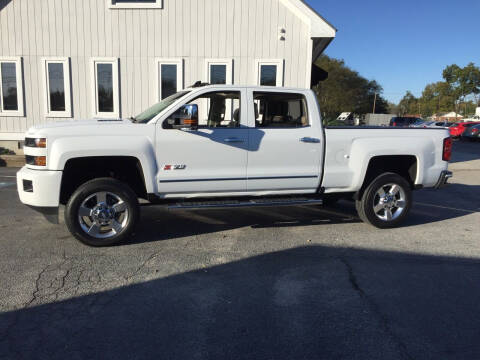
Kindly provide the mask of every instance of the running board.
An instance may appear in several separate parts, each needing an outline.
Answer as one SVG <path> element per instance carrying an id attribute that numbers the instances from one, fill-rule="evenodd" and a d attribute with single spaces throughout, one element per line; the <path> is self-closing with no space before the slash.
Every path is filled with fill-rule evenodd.
<path id="1" fill-rule="evenodd" d="M 188 209 L 200 209 L 223 208 L 261 207 L 280 206 L 307 205 L 323 205 L 323 199 L 313 198 L 251 198 L 244 200 L 223 200 L 202 201 L 198 202 L 192 201 L 184 201 L 167 205 L 167 208 L 171 210 Z"/>

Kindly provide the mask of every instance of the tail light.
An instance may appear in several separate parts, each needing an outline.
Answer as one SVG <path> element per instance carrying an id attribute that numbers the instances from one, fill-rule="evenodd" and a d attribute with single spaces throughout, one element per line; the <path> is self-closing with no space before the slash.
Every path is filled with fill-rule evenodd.
<path id="1" fill-rule="evenodd" d="M 395 127 L 396 126 L 396 122 L 393 122 L 393 126 Z"/>
<path id="2" fill-rule="evenodd" d="M 443 144 L 443 155 L 442 157 L 443 161 L 449 161 L 451 160 L 452 150 L 452 140 L 449 136 L 448 138 L 445 138 Z"/>
<path id="3" fill-rule="evenodd" d="M 480 131 L 476 128 L 473 128 L 472 130 L 472 134 L 475 134 L 479 132 Z"/>

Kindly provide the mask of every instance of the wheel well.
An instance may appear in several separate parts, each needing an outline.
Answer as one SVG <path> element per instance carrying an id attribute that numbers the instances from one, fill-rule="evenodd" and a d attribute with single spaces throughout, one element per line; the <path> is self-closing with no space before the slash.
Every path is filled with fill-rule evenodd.
<path id="1" fill-rule="evenodd" d="M 380 156 L 374 157 L 370 160 L 361 190 L 359 192 L 358 196 L 360 197 L 366 187 L 377 177 L 383 173 L 388 172 L 397 173 L 408 181 L 413 190 L 417 174 L 417 158 L 412 155 L 388 155 L 386 156 Z"/>
<path id="2" fill-rule="evenodd" d="M 78 187 L 86 182 L 96 178 L 109 177 L 119 180 L 129 185 L 139 198 L 147 198 L 147 193 L 141 163 L 136 157 L 120 157 L 110 156 L 108 157 L 92 157 L 76 158 L 68 160 L 64 168 L 62 179 L 60 198 L 60 203 L 65 205 L 73 193 Z"/>

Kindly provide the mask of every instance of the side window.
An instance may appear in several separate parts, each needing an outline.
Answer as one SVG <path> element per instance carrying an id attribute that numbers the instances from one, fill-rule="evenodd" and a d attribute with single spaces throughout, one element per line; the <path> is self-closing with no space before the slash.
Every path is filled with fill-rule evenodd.
<path id="1" fill-rule="evenodd" d="M 256 67 L 255 71 L 256 75 L 256 83 L 261 86 L 283 86 L 283 76 L 284 60 L 255 60 Z"/>
<path id="2" fill-rule="evenodd" d="M 120 117 L 119 104 L 119 97 L 118 64 L 118 59 L 113 59 L 93 58 L 92 60 L 93 70 L 93 83 L 94 87 L 93 91 L 94 97 L 93 101 L 94 107 L 93 115 L 96 117 L 111 118 Z"/>
<path id="3" fill-rule="evenodd" d="M 45 88 L 45 101 L 46 117 L 72 117 L 71 106 L 70 77 L 69 58 L 46 58 L 42 60 L 43 73 Z"/>
<path id="4" fill-rule="evenodd" d="M 233 91 L 223 91 L 221 92 L 210 92 L 202 95 L 188 102 L 188 105 L 196 105 L 198 109 L 198 128 L 239 128 L 240 124 L 241 92 Z M 182 117 L 181 110 L 178 110 L 174 113 L 163 123 L 163 128 L 167 129 L 178 128 L 177 124 Z"/>
<path id="5" fill-rule="evenodd" d="M 107 4 L 110 9 L 150 9 L 159 8 L 159 9 L 163 8 L 163 0 L 108 0 Z"/>
<path id="6" fill-rule="evenodd" d="M 254 92 L 255 123 L 257 128 L 292 128 L 309 126 L 310 122 L 308 115 L 306 99 L 302 94 L 280 93 L 268 93 Z"/>
<path id="7" fill-rule="evenodd" d="M 206 76 L 207 82 L 213 85 L 220 84 L 233 84 L 233 79 L 232 75 L 233 73 L 233 59 L 206 59 Z"/>
<path id="8" fill-rule="evenodd" d="M 0 116 L 17 116 L 22 117 L 24 116 L 23 95 L 23 84 L 21 62 L 21 58 L 0 58 Z"/>
<path id="9" fill-rule="evenodd" d="M 156 102 L 160 101 L 174 94 L 183 89 L 183 59 L 157 59 L 157 75 L 158 82 L 157 95 Z"/>

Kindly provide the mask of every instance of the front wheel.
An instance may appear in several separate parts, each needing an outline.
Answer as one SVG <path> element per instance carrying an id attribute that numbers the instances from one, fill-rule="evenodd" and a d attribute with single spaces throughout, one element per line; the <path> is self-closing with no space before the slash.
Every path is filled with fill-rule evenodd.
<path id="1" fill-rule="evenodd" d="M 78 240 L 87 245 L 96 247 L 109 246 L 119 243 L 131 234 L 135 226 L 139 216 L 139 210 L 138 199 L 135 193 L 125 184 L 115 179 L 109 178 L 100 178 L 88 182 L 80 186 L 74 193 L 68 202 L 65 209 L 65 222 L 69 230 Z"/>
<path id="2" fill-rule="evenodd" d="M 391 228 L 399 226 L 407 217 L 412 205 L 412 192 L 410 184 L 402 177 L 395 173 L 384 173 L 372 181 L 365 190 L 360 199 L 356 201 L 356 206 L 359 217 L 365 222 L 370 224 L 378 228 Z"/>

